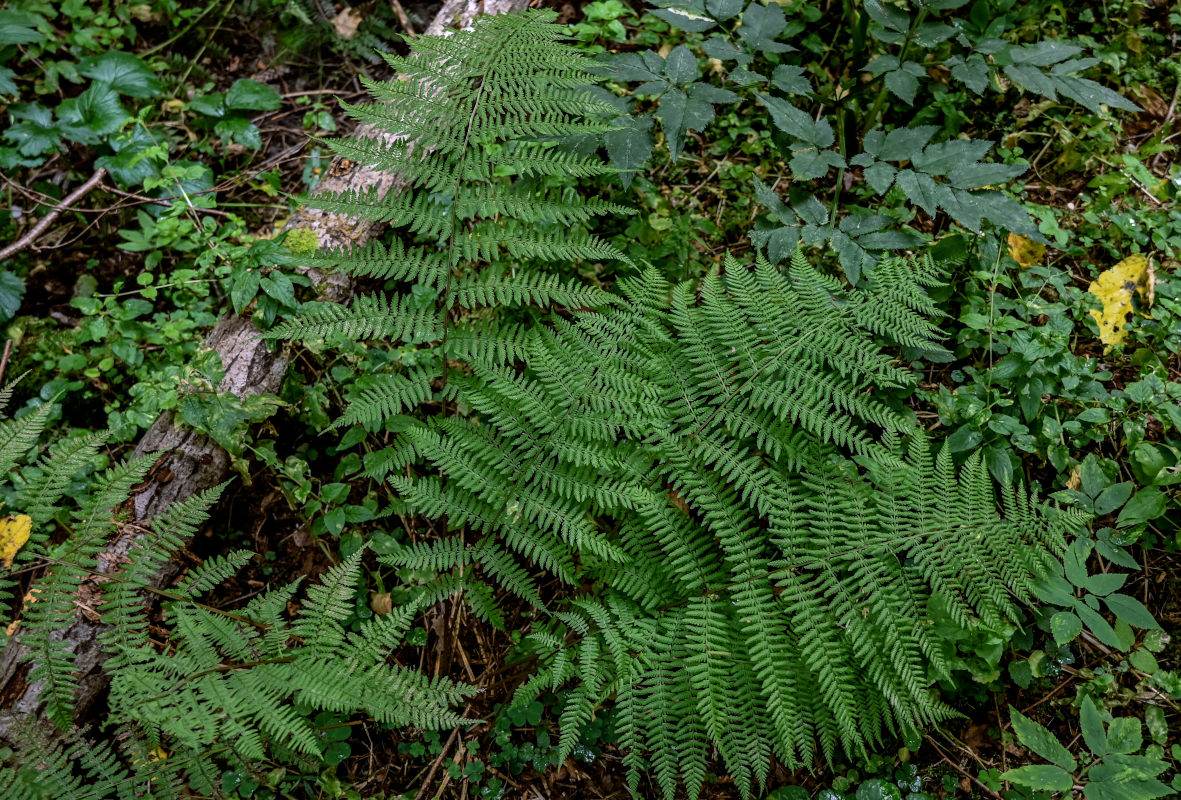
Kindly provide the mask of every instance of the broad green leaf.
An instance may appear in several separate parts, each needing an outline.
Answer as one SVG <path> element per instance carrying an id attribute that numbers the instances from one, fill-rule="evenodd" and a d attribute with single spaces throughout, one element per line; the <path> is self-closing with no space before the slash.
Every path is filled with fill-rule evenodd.
<path id="1" fill-rule="evenodd" d="M 262 145 L 260 131 L 248 118 L 232 116 L 217 122 L 214 128 L 215 133 L 221 138 L 224 144 L 237 143 L 251 149 L 259 149 Z"/>
<path id="2" fill-rule="evenodd" d="M 738 30 L 738 34 L 752 50 L 767 53 L 783 53 L 796 49 L 789 45 L 774 41 L 776 37 L 783 31 L 787 23 L 782 7 L 776 2 L 761 3 L 755 0 L 748 7 L 742 18 L 742 25 Z"/>
<path id="3" fill-rule="evenodd" d="M 63 130 L 53 121 L 53 111 L 37 103 L 20 103 L 9 107 L 8 112 L 13 123 L 3 133 L 4 137 L 15 144 L 22 155 L 37 156 L 55 150 L 61 141 Z"/>
<path id="4" fill-rule="evenodd" d="M 1108 743 L 1111 752 L 1124 755 L 1135 753 L 1141 749 L 1143 744 L 1143 737 L 1141 721 L 1133 717 L 1119 717 L 1112 720 L 1108 727 L 1107 735 Z"/>
<path id="5" fill-rule="evenodd" d="M 15 317 L 20 307 L 25 290 L 24 282 L 15 274 L 6 270 L 0 270 L 0 324 L 6 323 Z"/>
<path id="6" fill-rule="evenodd" d="M 1138 491 L 1127 503 L 1123 508 L 1117 518 L 1116 523 L 1117 528 L 1128 527 L 1155 519 L 1163 515 L 1167 507 L 1167 498 L 1164 492 L 1158 487 L 1147 487 Z"/>
<path id="7" fill-rule="evenodd" d="M 1095 514 L 1100 516 L 1109 514 L 1124 505 L 1131 496 L 1134 489 L 1134 483 L 1127 481 L 1108 486 L 1095 500 L 1094 509 Z"/>
<path id="8" fill-rule="evenodd" d="M 13 70 L 0 66 L 0 95 L 15 95 L 19 93 L 19 89 L 14 80 L 16 74 Z"/>
<path id="9" fill-rule="evenodd" d="M 780 90 L 788 94 L 805 95 L 812 93 L 812 87 L 809 80 L 805 77 L 803 68 L 795 65 L 778 65 L 773 72 L 771 79 L 773 85 Z"/>
<path id="10" fill-rule="evenodd" d="M 1103 598 L 1104 602 L 1113 613 L 1120 619 L 1137 628 L 1148 630 L 1160 629 L 1160 626 L 1153 615 L 1138 599 L 1122 594 L 1110 594 Z"/>
<path id="11" fill-rule="evenodd" d="M 1067 611 L 1062 611 L 1054 614 L 1051 618 L 1051 631 L 1056 643 L 1061 646 L 1075 639 L 1082 632 L 1083 624 L 1077 615 Z"/>
<path id="12" fill-rule="evenodd" d="M 1119 637 L 1109 623 L 1097 612 L 1085 603 L 1076 599 L 1073 606 L 1075 611 L 1083 621 L 1086 627 L 1104 644 L 1118 650 L 1122 650 L 1122 643 Z"/>
<path id="13" fill-rule="evenodd" d="M 659 18 L 680 29 L 690 33 L 700 33 L 712 28 L 717 24 L 714 20 L 698 11 L 693 11 L 683 8 L 667 7 L 665 8 L 652 9 L 647 12 Z"/>
<path id="14" fill-rule="evenodd" d="M 696 57 L 686 45 L 679 45 L 667 55 L 665 62 L 665 74 L 672 83 L 679 85 L 686 85 L 696 80 L 698 76 L 698 67 Z"/>
<path id="15" fill-rule="evenodd" d="M 1126 582 L 1128 575 L 1123 573 L 1102 573 L 1087 576 L 1082 587 L 1096 596 L 1103 597 L 1122 587 Z"/>
<path id="16" fill-rule="evenodd" d="M 1161 745 L 1166 744 L 1169 734 L 1169 728 L 1166 719 L 1166 713 L 1160 706 L 1154 705 L 1148 705 L 1145 709 L 1145 723 L 1154 742 Z"/>
<path id="17" fill-rule="evenodd" d="M 737 15 L 742 11 L 743 5 L 743 0 L 706 0 L 706 9 L 714 19 L 721 21 L 731 18 Z"/>
<path id="18" fill-rule="evenodd" d="M 614 166 L 627 171 L 619 176 L 625 187 L 634 179 L 635 172 L 646 163 L 654 148 L 654 139 L 652 135 L 654 120 L 650 115 L 619 117 L 615 122 L 616 127 L 604 134 L 604 142 L 610 159 Z"/>
<path id="19" fill-rule="evenodd" d="M 260 286 L 260 273 L 254 269 L 241 269 L 236 272 L 231 288 L 230 295 L 235 313 L 240 314 L 256 296 Z"/>
<path id="20" fill-rule="evenodd" d="M 77 97 L 62 102 L 59 106 L 57 112 L 63 132 L 67 138 L 82 144 L 93 145 L 99 144 L 105 137 L 119 129 L 128 116 L 120 101 L 117 93 L 103 83 L 94 83 Z"/>
<path id="21" fill-rule="evenodd" d="M 971 91 L 981 95 L 988 86 L 991 73 L 991 68 L 979 54 L 972 54 L 966 60 L 957 56 L 945 62 L 950 68 L 951 77 L 962 83 Z"/>
<path id="22" fill-rule="evenodd" d="M 276 90 L 262 83 L 248 79 L 238 79 L 227 92 L 225 98 L 225 106 L 229 109 L 255 111 L 277 110 L 282 104 L 282 98 Z"/>
<path id="23" fill-rule="evenodd" d="M 1027 717 L 1015 708 L 1010 707 L 1011 722 L 1020 742 L 1038 755 L 1065 770 L 1072 772 L 1076 769 L 1076 761 L 1070 753 L 1051 732 L 1041 725 Z"/>
<path id="24" fill-rule="evenodd" d="M 1038 790 L 1065 792 L 1069 791 L 1073 785 L 1073 778 L 1070 772 L 1056 766 L 1046 765 L 1031 765 L 1009 770 L 1001 774 L 1001 779 L 1032 788 Z"/>
<path id="25" fill-rule="evenodd" d="M 143 60 L 129 53 L 118 51 L 112 51 L 99 56 L 83 59 L 79 65 L 78 70 L 81 74 L 106 84 L 120 94 L 140 98 L 148 98 L 161 92 L 161 84 L 153 72 Z"/>
<path id="26" fill-rule="evenodd" d="M 38 24 L 44 22 L 43 18 L 33 14 L 16 11 L 0 9 L 0 46 L 35 43 L 43 40 L 44 36 L 35 29 Z"/>
<path id="27" fill-rule="evenodd" d="M 1088 749 L 1096 756 L 1102 756 L 1110 752 L 1101 713 L 1090 696 L 1084 694 L 1080 715 L 1081 730 Z"/>

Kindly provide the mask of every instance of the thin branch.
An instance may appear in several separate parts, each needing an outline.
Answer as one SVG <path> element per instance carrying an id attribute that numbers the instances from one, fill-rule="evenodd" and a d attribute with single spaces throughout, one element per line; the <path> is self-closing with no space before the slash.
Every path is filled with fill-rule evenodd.
<path id="1" fill-rule="evenodd" d="M 69 210 L 71 206 L 99 185 L 107 174 L 106 168 L 99 168 L 91 177 L 67 196 L 64 200 L 45 215 L 27 232 L 21 237 L 0 250 L 0 262 L 9 258 L 32 245 L 41 236 L 63 211 Z"/>

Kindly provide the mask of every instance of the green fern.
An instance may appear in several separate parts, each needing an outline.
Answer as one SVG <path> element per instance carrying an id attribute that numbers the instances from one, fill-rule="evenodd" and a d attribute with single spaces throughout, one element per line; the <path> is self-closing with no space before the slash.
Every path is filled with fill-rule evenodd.
<path id="1" fill-rule="evenodd" d="M 385 725 L 446 728 L 465 721 L 453 709 L 473 694 L 474 688 L 388 663 L 389 653 L 401 644 L 420 607 L 411 603 L 348 632 L 343 625 L 353 612 L 364 548 L 328 572 L 321 583 L 310 587 L 299 613 L 287 618 L 300 583 L 273 588 L 235 611 L 204 605 L 199 598 L 235 574 L 252 556 L 240 551 L 212 558 L 171 587 L 157 588 L 155 575 L 202 527 L 225 485 L 201 492 L 135 529 L 136 538 L 124 557 L 115 560 L 99 556 L 124 523 L 118 511 L 154 463 L 151 457 L 121 463 L 98 475 L 72 512 L 63 502 L 66 484 L 95 460 L 103 433 L 55 443 L 38 463 L 26 470 L 10 511 L 29 515 L 35 527 L 15 561 L 22 571 L 39 571 L 15 626 L 32 663 L 27 680 L 37 686 L 58 734 L 36 729 L 14 732 L 19 748 L 12 763 L 0 763 L 0 774 L 18 798 L 65 798 L 69 800 L 179 796 L 184 792 L 213 793 L 219 763 L 255 764 L 279 749 L 320 758 L 323 746 L 313 721 L 318 711 L 363 716 Z M 104 725 L 120 732 L 118 751 L 74 727 L 74 705 L 78 684 L 73 652 L 57 631 L 77 614 L 80 601 L 107 626 L 98 637 L 110 681 Z M 20 446 L 33 451 L 43 423 L 31 414 L 17 423 L 0 421 L 13 465 L 21 461 Z M 16 577 L 0 566 L 0 591 L 11 598 Z M 60 543 L 50 536 L 53 521 L 64 522 L 69 533 Z"/>
<path id="2" fill-rule="evenodd" d="M 547 663 L 520 695 L 573 682 L 562 717 L 561 754 L 568 754 L 598 705 L 614 695 L 633 784 L 647 764 L 667 797 L 682 779 L 692 798 L 700 792 L 712 746 L 745 796 L 766 782 L 773 755 L 790 767 L 809 766 L 815 755 L 862 754 L 892 732 L 911 732 L 955 714 L 930 691 L 935 678 L 948 676 L 948 644 L 931 633 L 929 604 L 943 604 L 968 628 L 1018 621 L 1035 580 L 1053 571 L 1067 534 L 1083 522 L 1078 516 L 1050 511 L 1020 489 L 1006 489 L 1005 516 L 999 515 L 988 473 L 975 456 L 956 474 L 945 449 L 936 455 L 920 429 L 880 389 L 913 386 L 914 376 L 888 356 L 880 339 L 937 352 L 939 332 L 921 287 L 936 281 L 930 261 L 886 261 L 868 292 L 850 292 L 816 271 L 797 253 L 786 270 L 728 260 L 721 275 L 672 286 L 651 271 L 623 283 L 616 304 L 534 329 L 523 369 L 478 365 L 448 385 L 448 398 L 472 411 L 469 419 L 437 417 L 414 424 L 401 437 L 418 457 L 417 477 L 389 477 L 409 511 L 445 521 L 459 535 L 416 545 L 388 559 L 391 564 L 459 573 L 471 566 L 520 596 L 536 591 L 520 577 L 534 564 L 571 583 L 597 582 L 605 593 L 554 613 L 556 628 L 531 635 Z M 489 569 L 491 554 L 516 562 L 513 570 Z"/>
<path id="3" fill-rule="evenodd" d="M 400 78 L 389 83 L 365 82 L 377 102 L 343 105 L 350 116 L 394 137 L 386 141 L 353 137 L 327 143 L 336 154 L 398 174 L 407 187 L 380 199 L 367 192 L 326 193 L 306 198 L 308 203 L 328 211 L 366 218 L 395 226 L 398 236 L 388 248 L 376 243 L 350 251 L 324 251 L 311 258 L 312 265 L 403 284 L 392 294 L 360 296 L 350 307 L 312 307 L 300 317 L 281 323 L 265 334 L 271 338 L 382 340 L 432 347 L 435 357 L 431 373 L 391 374 L 355 399 L 337 426 L 360 424 L 371 430 L 421 398 L 419 389 L 444 374 L 447 361 L 502 365 L 519 353 L 518 331 L 501 312 L 523 306 L 586 308 L 612 302 L 612 295 L 537 268 L 542 261 L 627 260 L 620 251 L 588 232 L 585 225 L 597 216 L 629 214 L 629 208 L 548 187 L 545 179 L 554 175 L 595 176 L 614 172 L 596 157 L 580 155 L 562 141 L 609 130 L 599 119 L 614 117 L 616 112 L 587 93 L 593 62 L 560 40 L 564 34 L 551 10 L 481 18 L 472 29 L 443 38 L 416 38 L 409 57 L 385 57 Z"/>

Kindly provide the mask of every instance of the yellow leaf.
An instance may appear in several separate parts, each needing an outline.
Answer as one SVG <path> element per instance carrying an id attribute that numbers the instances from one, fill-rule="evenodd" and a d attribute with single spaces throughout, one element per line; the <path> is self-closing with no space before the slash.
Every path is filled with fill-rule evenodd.
<path id="1" fill-rule="evenodd" d="M 27 515 L 11 515 L 0 521 L 0 562 L 6 568 L 10 568 L 17 553 L 30 537 L 32 524 L 31 518 Z"/>
<path id="2" fill-rule="evenodd" d="M 1110 269 L 1103 272 L 1089 287 L 1089 292 L 1098 298 L 1102 304 L 1102 310 L 1092 310 L 1091 313 L 1099 328 L 1101 341 L 1109 347 L 1125 342 L 1127 332 L 1124 326 L 1134 317 L 1133 295 L 1138 293 L 1146 305 L 1150 304 L 1153 291 L 1151 263 L 1144 254 L 1136 254 L 1123 260 Z"/>
<path id="3" fill-rule="evenodd" d="M 1034 241 L 1026 237 L 1011 232 L 1007 239 L 1010 257 L 1014 259 L 1023 269 L 1040 264 L 1046 253 L 1046 245 Z"/>

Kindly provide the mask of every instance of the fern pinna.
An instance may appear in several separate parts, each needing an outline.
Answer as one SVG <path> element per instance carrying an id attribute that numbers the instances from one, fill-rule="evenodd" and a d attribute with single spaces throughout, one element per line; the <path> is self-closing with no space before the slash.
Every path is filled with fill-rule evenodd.
<path id="1" fill-rule="evenodd" d="M 998 514 L 992 484 L 977 457 L 956 473 L 946 448 L 933 455 L 927 438 L 881 389 L 913 385 L 914 376 L 884 353 L 880 339 L 930 352 L 939 348 L 933 308 L 922 287 L 933 279 L 930 262 L 884 261 L 867 291 L 846 291 L 796 254 L 787 270 L 727 260 L 724 270 L 700 283 L 669 284 L 652 271 L 622 282 L 615 305 L 533 328 L 522 368 L 477 365 L 448 385 L 448 398 L 471 411 L 467 417 L 436 417 L 412 425 L 393 449 L 391 481 L 410 511 L 445 520 L 453 535 L 406 549 L 390 563 L 458 572 L 473 601 L 487 595 L 469 566 L 538 607 L 546 606 L 526 564 L 539 565 L 566 581 L 600 586 L 598 596 L 551 609 L 553 626 L 531 634 L 546 664 L 521 691 L 522 696 L 575 682 L 562 716 L 561 746 L 567 753 L 599 704 L 613 695 L 618 706 L 618 728 L 633 782 L 647 765 L 668 797 L 681 779 L 694 798 L 702 786 L 712 745 L 746 795 L 767 779 L 772 754 L 791 767 L 810 766 L 815 753 L 862 752 L 889 731 L 908 732 L 953 714 L 930 690 L 934 679 L 948 673 L 947 643 L 933 635 L 930 606 L 937 603 L 964 626 L 996 626 L 1017 618 L 1035 580 L 1051 572 L 1077 518 L 1048 511 L 1021 489 L 1006 489 L 1004 517 Z"/>
<path id="2" fill-rule="evenodd" d="M 594 155 L 582 155 L 572 142 L 609 129 L 598 120 L 618 113 L 588 93 L 591 61 L 563 42 L 552 10 L 480 18 L 472 29 L 448 36 L 415 39 L 410 56 L 386 56 L 399 77 L 389 82 L 366 81 L 377 102 L 343 106 L 358 121 L 391 134 L 396 143 L 357 136 L 327 143 L 339 155 L 398 174 L 404 186 L 383 199 L 356 193 L 327 193 L 305 198 L 317 208 L 388 222 L 397 232 L 389 247 L 379 242 L 350 251 L 323 251 L 310 259 L 310 264 L 384 282 L 388 291 L 360 296 L 348 307 L 324 304 L 267 332 L 270 338 L 377 338 L 431 349 L 430 367 L 376 376 L 354 398 L 341 424 L 362 424 L 373 431 L 387 418 L 417 404 L 448 361 L 498 363 L 521 355 L 522 335 L 519 325 L 503 324 L 503 310 L 525 306 L 593 307 L 605 301 L 605 293 L 582 282 L 538 270 L 541 261 L 626 260 L 621 252 L 588 232 L 586 225 L 595 215 L 622 215 L 629 209 L 552 186 L 551 175 L 589 177 L 615 172 Z"/>

